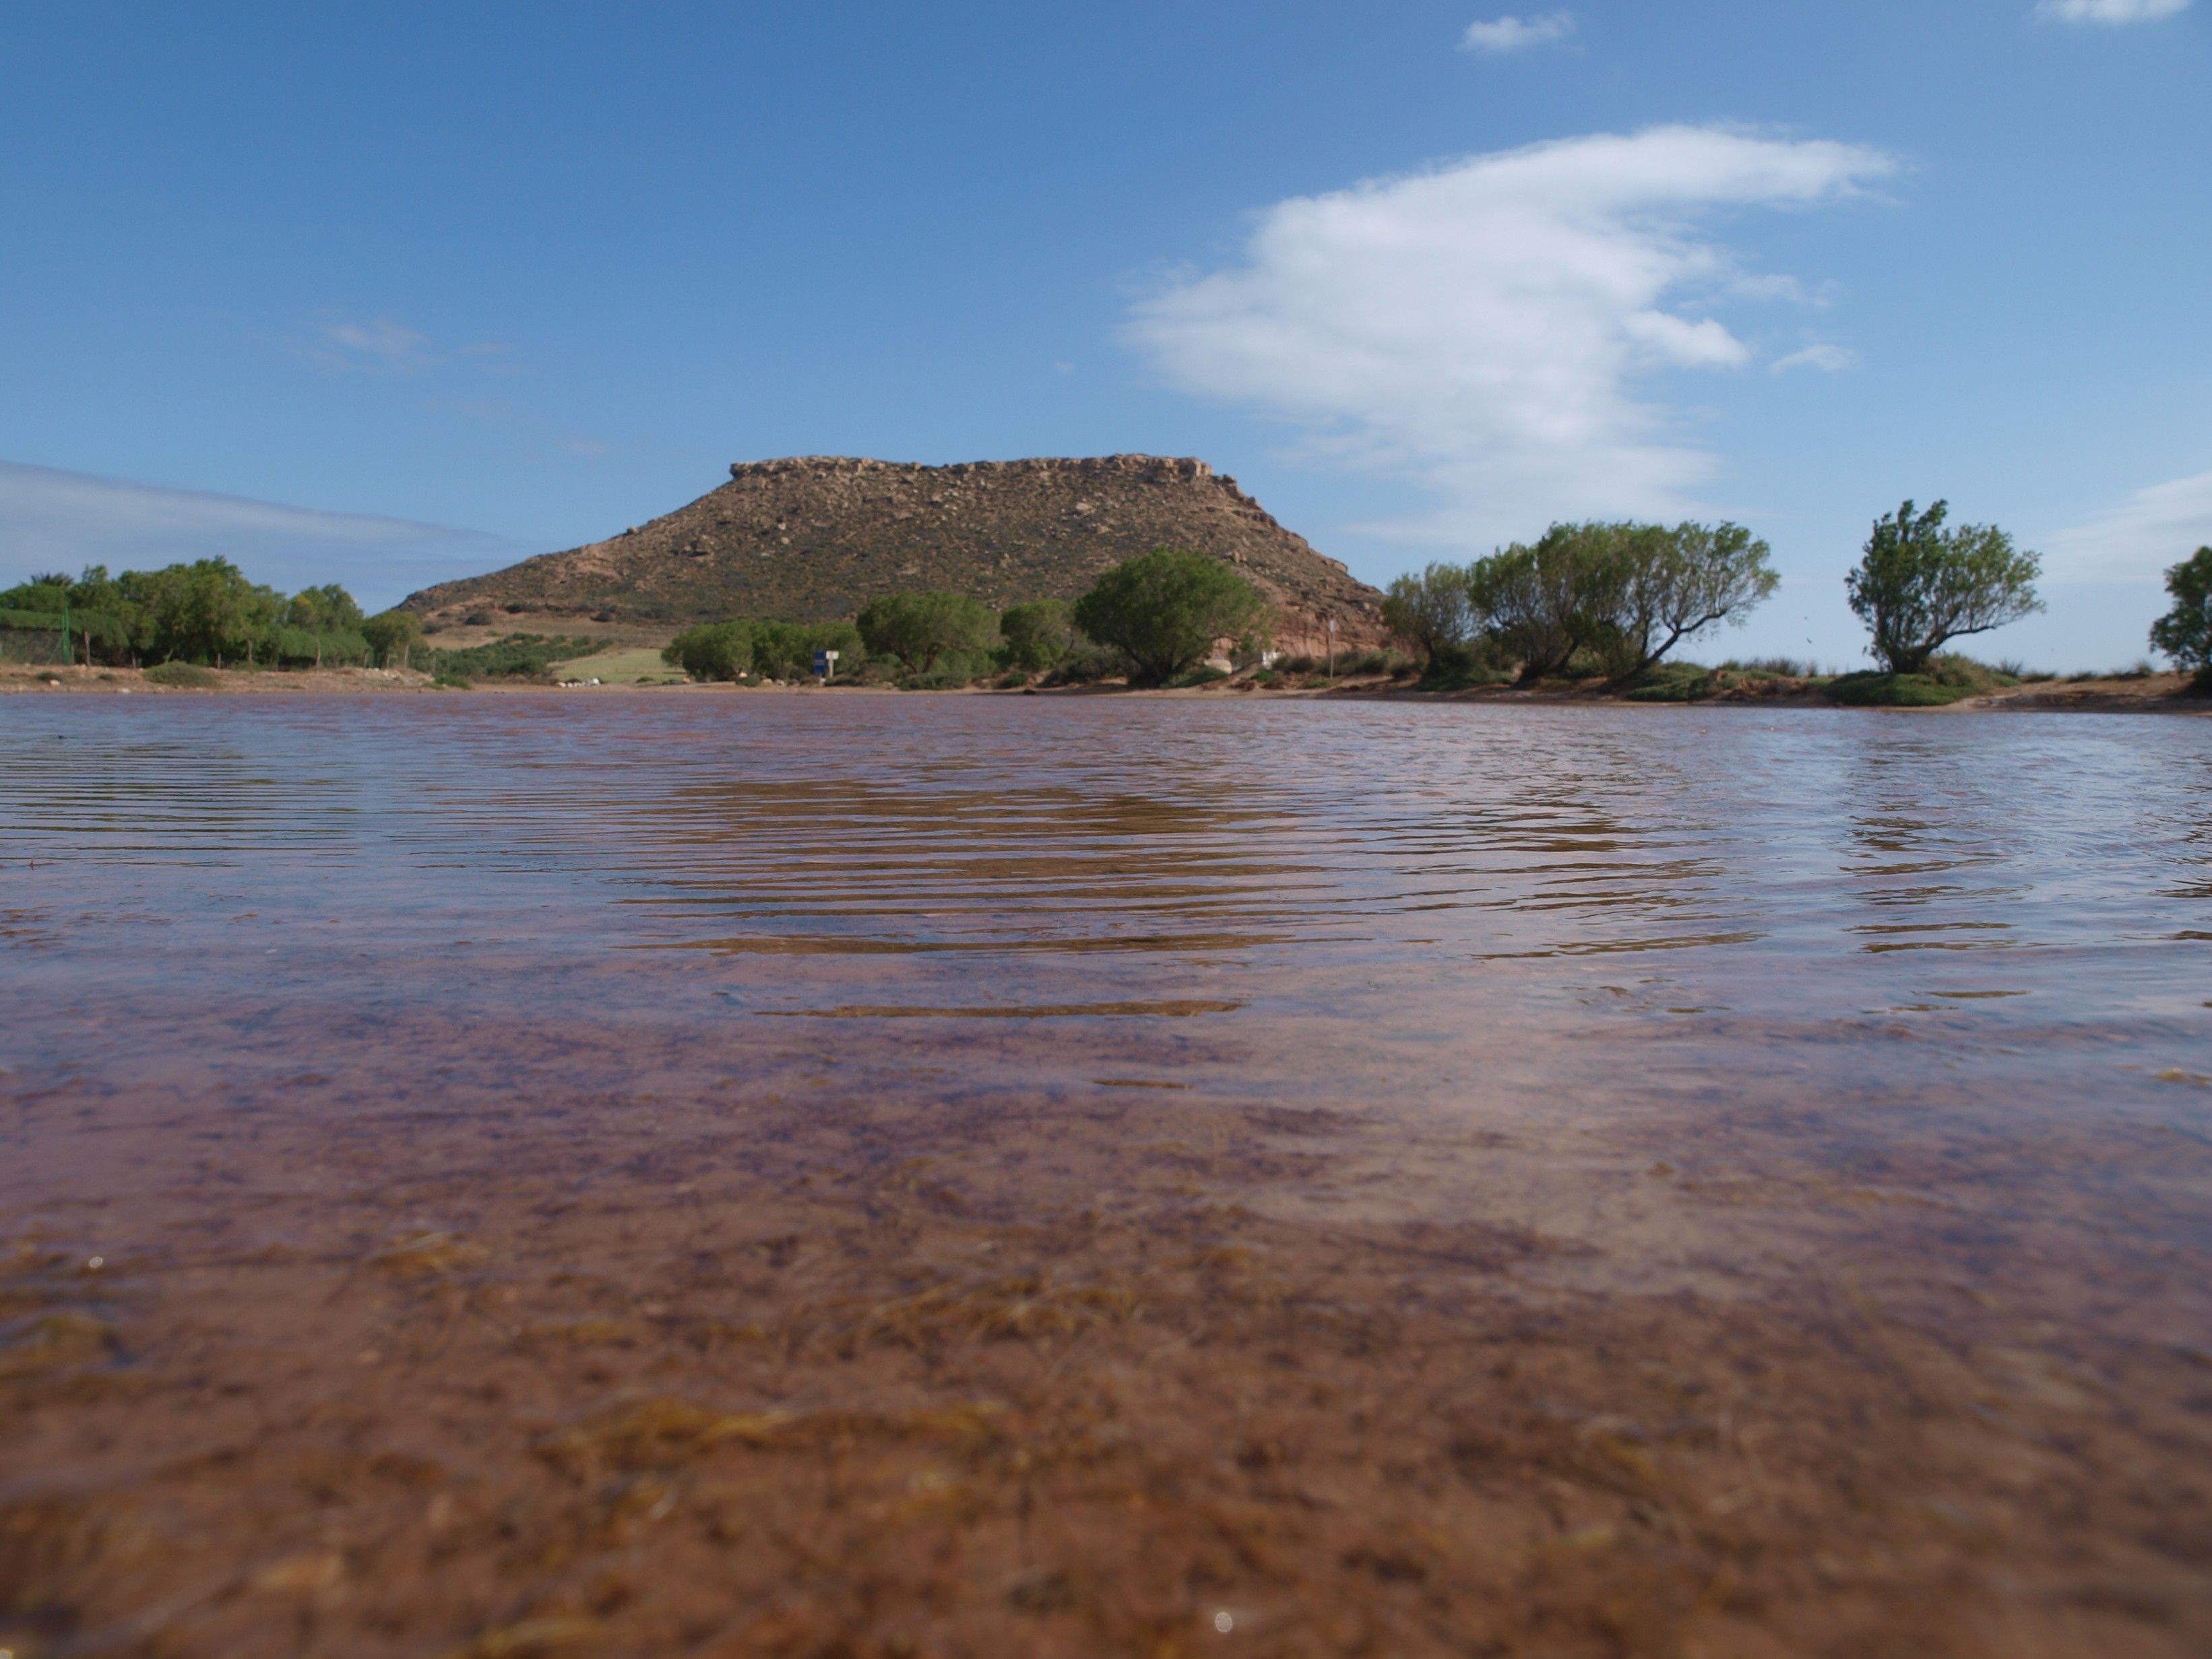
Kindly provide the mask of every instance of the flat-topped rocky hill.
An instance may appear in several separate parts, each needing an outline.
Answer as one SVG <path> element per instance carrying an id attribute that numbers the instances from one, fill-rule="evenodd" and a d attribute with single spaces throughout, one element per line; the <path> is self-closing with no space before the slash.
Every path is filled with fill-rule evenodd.
<path id="1" fill-rule="evenodd" d="M 534 557 L 493 574 L 424 589 L 404 604 L 446 623 L 485 609 L 667 629 L 743 614 L 805 621 L 849 618 L 877 597 L 902 590 L 940 589 L 966 592 L 999 608 L 1029 599 L 1077 597 L 1110 565 L 1164 545 L 1209 553 L 1237 567 L 1278 606 L 1278 644 L 1291 652 L 1325 650 L 1327 618 L 1335 617 L 1340 649 L 1382 643 L 1379 593 L 1314 550 L 1201 459 L 1118 456 L 986 461 L 936 466 L 848 458 L 808 457 L 735 464 L 730 482 L 675 512 L 596 544 Z"/>

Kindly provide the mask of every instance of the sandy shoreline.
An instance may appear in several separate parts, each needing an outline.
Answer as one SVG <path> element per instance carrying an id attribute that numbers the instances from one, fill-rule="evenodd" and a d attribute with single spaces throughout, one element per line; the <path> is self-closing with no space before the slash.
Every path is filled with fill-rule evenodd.
<path id="1" fill-rule="evenodd" d="M 480 679 L 465 692 L 438 688 L 422 672 L 357 668 L 289 671 L 218 670 L 214 685 L 182 687 L 158 684 L 136 669 L 10 665 L 0 670 L 0 695 L 149 695 L 170 696 L 418 694 L 554 696 L 893 696 L 1130 697 L 1150 700 L 1358 700 L 1551 706 L 1587 704 L 1660 709 L 1729 706 L 1834 708 L 1837 705 L 1814 688 L 1784 682 L 1765 690 L 1756 683 L 1692 702 L 1635 702 L 1592 689 L 1526 689 L 1500 685 L 1443 692 L 1420 690 L 1382 676 L 1342 681 L 1326 688 L 1263 687 L 1234 680 L 1180 690 L 1133 690 L 1118 684 L 1026 689 L 975 687 L 917 693 L 885 686 L 769 684 L 751 687 L 712 683 L 562 684 L 522 680 Z M 1914 714 L 1952 714 L 1988 712 L 2156 713 L 2212 717 L 2212 698 L 2188 696 L 2189 677 L 2168 672 L 2142 678 L 2041 681 L 2009 687 L 1938 708 L 1875 710 Z"/>

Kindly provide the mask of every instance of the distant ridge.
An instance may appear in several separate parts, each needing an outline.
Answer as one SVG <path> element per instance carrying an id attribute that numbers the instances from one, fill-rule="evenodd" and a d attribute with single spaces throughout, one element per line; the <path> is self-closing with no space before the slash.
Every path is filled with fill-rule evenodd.
<path id="1" fill-rule="evenodd" d="M 1112 564 L 1161 546 L 1184 546 L 1237 565 L 1279 608 L 1278 643 L 1291 652 L 1326 649 L 1328 618 L 1335 617 L 1340 648 L 1381 643 L 1380 594 L 1310 547 L 1202 460 L 1128 454 L 1084 459 L 1036 459 L 930 465 L 840 457 L 801 457 L 732 465 L 730 482 L 675 512 L 596 544 L 537 556 L 488 575 L 434 586 L 409 597 L 406 606 L 442 621 L 489 606 L 547 616 L 606 616 L 608 620 L 670 627 L 741 614 L 809 621 L 850 617 L 878 596 L 923 587 L 963 592 L 999 608 L 1027 599 L 1076 597 Z"/>

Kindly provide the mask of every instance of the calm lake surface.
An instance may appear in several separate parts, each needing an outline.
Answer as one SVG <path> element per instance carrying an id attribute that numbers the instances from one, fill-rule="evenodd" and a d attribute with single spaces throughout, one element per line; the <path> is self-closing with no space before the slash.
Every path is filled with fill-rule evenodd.
<path id="1" fill-rule="evenodd" d="M 787 695 L 17 698 L 0 703 L 0 1249 L 13 1249 L 32 1361 L 2 1370 L 0 1598 L 32 1638 L 91 1650 L 158 1619 L 179 1650 L 296 1651 L 298 1618 L 320 1619 L 336 1651 L 441 1651 L 521 1620 L 567 1618 L 629 1650 L 767 1650 L 757 1622 L 884 1651 L 1132 1651 L 1133 1631 L 1207 1632 L 1231 1613 L 1261 1650 L 1796 1651 L 1803 1609 L 1917 1651 L 2185 1652 L 2212 1630 L 2212 721 L 2147 717 Z M 422 1492 L 332 1476 L 312 1504 L 295 1468 L 186 1478 L 190 1449 L 263 1443 L 304 1458 L 446 1424 L 443 1449 L 416 1449 L 465 1511 L 547 1474 L 544 1437 L 615 1402 L 712 1396 L 716 1410 L 889 1410 L 951 1385 L 1059 1423 L 1056 1394 L 1096 1365 L 1122 1422 L 1146 1319 L 1228 1370 L 1152 1405 L 1201 1445 L 1245 1435 L 1276 1337 L 1236 1323 L 1389 1306 L 1421 1354 L 1542 1316 L 1568 1368 L 1481 1412 L 1581 1423 L 1571 1460 L 1618 1432 L 1621 1467 L 1602 1478 L 1498 1452 L 1490 1486 L 1465 1475 L 1464 1431 L 1434 1454 L 1490 1506 L 1454 1535 L 1497 1571 L 1332 1534 L 1220 1568 L 1138 1560 L 1182 1522 L 1132 1520 L 1073 1474 L 1055 1565 L 983 1483 L 939 1590 L 863 1593 L 788 1562 L 706 1612 L 578 1518 L 552 1566 L 402 1554 Z M 929 1336 L 872 1360 L 822 1310 L 910 1295 L 983 1297 L 981 1262 L 1084 1286 L 1093 1313 Z M 1474 1409 L 1379 1336 L 1339 1354 L 1330 1403 L 1277 1438 L 1340 1445 L 1344 1470 L 1377 1463 L 1358 1401 L 1406 1394 L 1395 1444 Z M 1675 1455 L 1636 1377 L 1728 1351 L 1735 1374 L 1808 1379 L 1724 1411 Z M 550 1359 L 486 1297 L 633 1322 L 625 1340 Z M 1449 1504 L 1339 1490 L 1343 1526 L 1431 1528 Z M 370 1573 L 416 1584 L 418 1624 L 378 1631 L 343 1588 Z M 119 1514 L 190 1542 L 186 1565 L 117 1571 Z M 1273 1264 L 1273 1301 L 1206 1277 L 1224 1238 Z M 1162 1241 L 1188 1239 L 1193 1279 L 1146 1280 L 1098 1334 L 1112 1276 L 1164 1273 Z M 2072 1564 L 2063 1608 L 2006 1578 L 2006 1554 Z M 562 1589 L 596 1549 L 631 1562 L 605 1607 Z M 1276 1453 L 1223 1463 L 1261 1504 L 1291 1476 Z M 712 1481 L 647 1458 L 683 1525 Z M 714 1358 L 698 1333 L 768 1330 L 767 1360 Z M 1648 1607 L 1600 1618 L 1634 1543 Z M 1528 1572 L 1589 1576 L 1546 1617 Z M 1931 1482 L 1908 1523 L 1869 1492 Z M 1358 1610 L 1352 1632 L 1316 1636 L 1316 1600 Z M 1763 1409 L 1775 1437 L 1763 1455 L 1731 1438 Z"/>

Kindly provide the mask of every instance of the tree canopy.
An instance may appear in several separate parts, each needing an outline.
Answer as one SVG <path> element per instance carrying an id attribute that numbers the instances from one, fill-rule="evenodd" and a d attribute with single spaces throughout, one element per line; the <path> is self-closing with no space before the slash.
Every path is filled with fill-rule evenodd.
<path id="1" fill-rule="evenodd" d="M 333 584 L 308 589 L 288 599 L 270 587 L 252 582 L 230 561 L 218 557 L 111 576 L 105 566 L 88 566 L 77 579 L 44 574 L 0 594 L 0 623 L 15 628 L 58 631 L 66 610 L 72 642 L 84 641 L 97 658 L 113 662 L 179 660 L 199 663 L 361 660 L 371 652 L 360 608 L 344 589 Z"/>
<path id="2" fill-rule="evenodd" d="M 1133 680 L 1155 685 L 1173 678 L 1206 660 L 1219 639 L 1243 641 L 1260 637 L 1272 626 L 1269 608 L 1259 592 L 1225 562 L 1184 550 L 1163 547 L 1110 568 L 1073 606 L 1074 622 L 1090 638 L 1121 652 L 1132 664 Z"/>
<path id="3" fill-rule="evenodd" d="M 1494 639 L 1528 680 L 1563 671 L 1581 653 L 1595 653 L 1613 679 L 1624 682 L 1645 672 L 1684 641 L 1719 623 L 1739 624 L 1778 585 L 1765 543 L 1735 524 L 1593 522 L 1554 525 L 1534 544 L 1516 544 L 1462 568 L 1431 564 L 1421 578 L 1404 577 L 1393 585 L 1383 614 L 1395 630 L 1432 657 L 1480 632 Z"/>
<path id="4" fill-rule="evenodd" d="M 1610 568 L 1597 584 L 1604 601 L 1595 641 L 1615 680 L 1628 680 L 1648 670 L 1684 641 L 1721 623 L 1740 627 L 1751 610 L 1771 595 L 1780 580 L 1769 564 L 1769 545 L 1733 522 L 1711 526 L 1687 521 L 1671 527 L 1615 526 L 1612 549 L 1604 556 Z"/>
<path id="5" fill-rule="evenodd" d="M 1908 499 L 1896 513 L 1875 520 L 1859 565 L 1845 577 L 1850 607 L 1870 629 L 1874 653 L 1892 673 L 1921 673 L 1939 648 L 1953 638 L 1991 630 L 2043 610 L 2033 585 L 2040 571 L 2038 555 L 2015 550 L 2009 535 L 1993 526 L 1963 525 L 1947 529 L 1948 503 L 1940 500 L 1921 514 Z"/>
<path id="6" fill-rule="evenodd" d="M 1403 574 L 1392 580 L 1382 608 L 1384 623 L 1396 634 L 1431 661 L 1467 643 L 1474 629 L 1475 619 L 1469 597 L 1467 569 L 1447 563 L 1431 562 L 1421 575 Z"/>
<path id="7" fill-rule="evenodd" d="M 2152 625 L 2150 644 L 2179 665 L 2202 676 L 2212 676 L 2212 544 L 2199 548 L 2191 557 L 2166 569 L 2164 583 L 2173 602 L 2172 608 Z"/>
<path id="8" fill-rule="evenodd" d="M 423 627 L 421 617 L 414 612 L 395 608 L 364 619 L 359 628 L 381 665 L 389 666 L 395 653 L 403 667 L 408 665 L 413 646 L 422 638 Z"/>
<path id="9" fill-rule="evenodd" d="M 1048 671 L 1064 661 L 1080 645 L 1082 635 L 1075 623 L 1070 603 L 1057 599 L 1042 599 L 1011 605 L 999 618 L 1003 658 L 1008 667 L 1032 673 Z"/>
<path id="10" fill-rule="evenodd" d="M 890 594 L 876 600 L 860 612 L 856 623 L 860 635 L 871 653 L 895 658 L 908 674 L 927 674 L 945 654 L 986 651 L 1000 635 L 999 620 L 988 608 L 973 597 L 942 591 Z"/>

